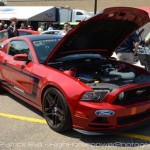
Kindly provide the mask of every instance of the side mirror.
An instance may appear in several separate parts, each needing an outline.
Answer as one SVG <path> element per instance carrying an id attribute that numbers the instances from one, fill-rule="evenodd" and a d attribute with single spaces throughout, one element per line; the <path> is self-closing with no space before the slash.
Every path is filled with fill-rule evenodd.
<path id="1" fill-rule="evenodd" d="M 28 55 L 26 54 L 17 54 L 13 56 L 14 60 L 23 61 L 28 61 Z"/>

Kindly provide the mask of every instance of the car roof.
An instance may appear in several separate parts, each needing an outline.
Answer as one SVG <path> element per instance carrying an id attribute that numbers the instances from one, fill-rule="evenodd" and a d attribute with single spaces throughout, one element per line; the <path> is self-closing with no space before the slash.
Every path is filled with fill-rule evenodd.
<path id="1" fill-rule="evenodd" d="M 62 30 L 46 30 L 42 32 L 39 34 L 43 34 L 51 32 L 54 33 L 56 32 L 57 33 L 61 31 Z"/>
<path id="2" fill-rule="evenodd" d="M 57 35 L 43 34 L 39 34 L 35 35 L 24 35 L 24 37 L 26 37 L 31 41 L 39 40 L 46 39 L 51 39 L 56 38 L 54 39 L 58 38 L 59 39 L 63 37 L 62 35 Z"/>

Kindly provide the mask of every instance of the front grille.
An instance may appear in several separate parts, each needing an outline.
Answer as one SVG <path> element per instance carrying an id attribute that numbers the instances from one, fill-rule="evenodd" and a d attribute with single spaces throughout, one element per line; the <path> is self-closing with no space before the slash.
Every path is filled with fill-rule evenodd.
<path id="1" fill-rule="evenodd" d="M 114 127 L 108 123 L 107 117 L 98 117 L 94 119 L 89 125 L 89 127 L 96 128 L 100 128 L 105 129 L 106 127 L 106 129 Z"/>
<path id="2" fill-rule="evenodd" d="M 147 119 L 150 117 L 150 111 L 146 111 L 148 112 L 141 113 L 134 115 L 129 116 L 121 117 L 117 119 L 117 124 L 120 125 L 127 125 L 128 124 L 135 123 L 142 120 Z"/>
<path id="3" fill-rule="evenodd" d="M 150 97 L 150 86 L 146 87 L 145 87 L 131 90 L 127 91 L 124 92 L 124 98 L 122 99 L 120 99 L 118 95 L 117 99 L 114 101 L 114 104 L 118 105 L 122 105 L 126 104 L 124 105 L 130 104 L 135 102 L 138 103 L 136 102 L 141 102 L 141 100 L 144 101 L 148 101 Z"/>
<path id="4" fill-rule="evenodd" d="M 107 117 L 99 117 L 95 118 L 92 122 L 93 123 L 108 123 Z"/>

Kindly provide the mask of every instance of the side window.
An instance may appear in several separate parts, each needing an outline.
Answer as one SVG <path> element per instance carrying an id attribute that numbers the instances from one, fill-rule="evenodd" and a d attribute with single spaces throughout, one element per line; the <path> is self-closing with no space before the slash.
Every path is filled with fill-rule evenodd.
<path id="1" fill-rule="evenodd" d="M 76 12 L 76 15 L 82 15 L 84 14 L 80 12 Z"/>
<path id="2" fill-rule="evenodd" d="M 16 54 L 24 54 L 24 53 L 28 55 L 29 53 L 29 48 L 28 44 L 24 41 L 11 41 L 9 46 L 8 53 L 9 55 L 14 56 Z"/>

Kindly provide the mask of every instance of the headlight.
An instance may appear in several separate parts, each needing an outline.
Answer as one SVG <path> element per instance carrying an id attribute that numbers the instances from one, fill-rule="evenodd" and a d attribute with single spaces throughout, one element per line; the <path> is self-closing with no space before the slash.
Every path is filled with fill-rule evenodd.
<path id="1" fill-rule="evenodd" d="M 82 96 L 81 100 L 84 101 L 102 101 L 106 95 L 111 91 L 107 90 L 95 90 L 92 92 L 87 92 Z"/>

